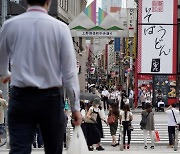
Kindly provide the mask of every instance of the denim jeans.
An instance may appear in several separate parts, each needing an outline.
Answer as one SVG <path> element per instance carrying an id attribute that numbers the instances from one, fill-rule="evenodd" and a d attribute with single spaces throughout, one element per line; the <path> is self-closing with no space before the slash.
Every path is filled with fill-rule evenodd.
<path id="1" fill-rule="evenodd" d="M 65 124 L 65 118 L 63 108 L 64 108 L 63 101 L 63 94 L 62 89 L 51 89 L 41 90 L 37 89 L 25 88 L 12 87 L 10 93 L 10 97 L 8 111 L 8 124 L 10 139 L 10 150 L 9 154 L 30 154 L 35 132 L 38 124 L 41 130 L 44 143 L 45 151 L 46 154 L 62 154 L 63 137 L 65 128 L 64 122 Z"/>

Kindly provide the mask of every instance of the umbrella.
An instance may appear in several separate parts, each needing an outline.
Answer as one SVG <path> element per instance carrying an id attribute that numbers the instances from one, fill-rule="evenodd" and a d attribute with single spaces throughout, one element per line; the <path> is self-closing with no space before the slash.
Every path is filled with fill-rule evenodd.
<path id="1" fill-rule="evenodd" d="M 94 101 L 95 98 L 101 99 L 100 98 L 98 95 L 91 93 L 80 93 L 80 100 L 85 100 Z"/>

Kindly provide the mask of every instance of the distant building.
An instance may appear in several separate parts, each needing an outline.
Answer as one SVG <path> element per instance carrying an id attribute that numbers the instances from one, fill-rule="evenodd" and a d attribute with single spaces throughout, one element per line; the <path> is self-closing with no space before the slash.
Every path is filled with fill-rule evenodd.
<path id="1" fill-rule="evenodd" d="M 86 6 L 87 0 L 52 0 L 51 8 L 50 9 L 49 14 L 54 17 L 68 24 L 77 16 L 78 16 L 85 7 Z M 26 4 L 25 0 L 18 0 L 19 3 L 13 2 L 14 1 L 9 1 L 7 0 L 7 18 L 8 18 L 21 14 L 25 12 L 27 8 L 27 4 Z M 1 12 L 2 0 L 0 0 L 0 15 L 1 17 Z"/>
<path id="2" fill-rule="evenodd" d="M 112 6 L 114 8 L 115 7 L 117 9 L 122 7 L 122 0 L 102 0 L 102 9 L 108 13 L 110 12 Z"/>

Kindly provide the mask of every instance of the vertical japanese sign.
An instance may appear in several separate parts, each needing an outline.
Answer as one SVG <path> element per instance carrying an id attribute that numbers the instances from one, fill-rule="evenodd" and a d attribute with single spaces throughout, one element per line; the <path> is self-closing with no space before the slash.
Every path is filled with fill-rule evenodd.
<path id="1" fill-rule="evenodd" d="M 132 8 L 128 8 L 127 10 L 128 14 L 127 12 L 128 16 L 128 22 L 127 22 L 129 33 L 129 37 L 134 37 L 135 29 L 135 15 L 136 9 Z"/>
<path id="2" fill-rule="evenodd" d="M 177 70 L 177 0 L 139 0 L 138 5 L 139 3 L 138 18 L 138 73 L 164 74 L 176 74 Z"/>
<path id="3" fill-rule="evenodd" d="M 116 52 L 120 52 L 120 38 L 115 38 L 114 41 L 114 51 Z"/>

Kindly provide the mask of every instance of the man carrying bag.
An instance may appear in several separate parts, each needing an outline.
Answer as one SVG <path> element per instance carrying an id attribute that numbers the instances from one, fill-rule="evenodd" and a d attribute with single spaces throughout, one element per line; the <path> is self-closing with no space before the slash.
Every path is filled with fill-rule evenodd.
<path id="1" fill-rule="evenodd" d="M 174 102 L 173 104 L 169 106 L 166 110 L 166 112 L 168 120 L 168 129 L 169 143 L 168 148 L 173 148 L 175 135 L 175 128 L 177 124 L 178 114 L 179 116 L 179 110 L 178 110 L 174 107 L 176 107 L 176 105 Z"/>

